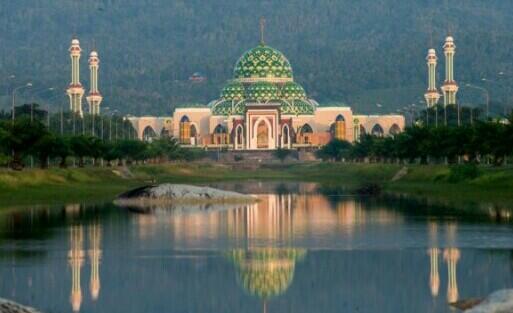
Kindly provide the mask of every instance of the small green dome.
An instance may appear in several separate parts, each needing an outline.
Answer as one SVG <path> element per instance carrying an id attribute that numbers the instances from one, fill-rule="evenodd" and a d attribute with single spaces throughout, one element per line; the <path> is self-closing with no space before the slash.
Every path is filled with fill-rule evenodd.
<path id="1" fill-rule="evenodd" d="M 283 99 L 289 100 L 306 99 L 306 95 L 305 91 L 302 86 L 295 82 L 288 82 L 286 83 L 285 83 L 281 90 L 281 94 Z"/>
<path id="2" fill-rule="evenodd" d="M 315 106 L 308 100 L 304 99 L 299 99 L 297 100 L 287 100 L 282 101 L 281 109 L 280 109 L 282 114 L 301 115 L 310 115 L 314 114 L 315 110 Z"/>
<path id="3" fill-rule="evenodd" d="M 243 84 L 239 82 L 235 81 L 231 81 L 222 89 L 221 96 L 222 99 L 233 101 L 239 101 L 244 99 L 245 91 Z"/>
<path id="4" fill-rule="evenodd" d="M 280 93 L 278 88 L 275 84 L 268 82 L 258 82 L 251 85 L 247 88 L 246 97 L 249 100 L 264 102 L 265 101 L 276 100 L 280 98 Z"/>
<path id="5" fill-rule="evenodd" d="M 248 51 L 237 61 L 234 71 L 234 78 L 235 78 L 242 82 L 254 82 L 258 81 L 281 82 L 291 81 L 293 77 L 293 72 L 289 61 L 281 52 L 266 45 L 260 45 Z"/>

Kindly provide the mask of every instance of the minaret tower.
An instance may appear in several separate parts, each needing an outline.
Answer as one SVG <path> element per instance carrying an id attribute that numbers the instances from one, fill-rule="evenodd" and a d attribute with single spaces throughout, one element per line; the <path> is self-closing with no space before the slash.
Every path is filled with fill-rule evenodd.
<path id="1" fill-rule="evenodd" d="M 93 300 L 97 300 L 99 296 L 100 288 L 100 272 L 101 248 L 100 246 L 101 242 L 101 225 L 95 224 L 91 226 L 90 232 L 90 236 L 91 248 L 89 252 L 91 267 L 90 288 L 91 296 Z"/>
<path id="2" fill-rule="evenodd" d="M 83 241 L 83 230 L 81 226 L 72 226 L 70 233 L 70 249 L 68 253 L 68 258 L 71 269 L 72 275 L 72 285 L 70 299 L 73 311 L 76 312 L 80 311 L 82 300 L 82 295 L 80 279 L 81 273 L 81 268 L 83 264 L 84 260 Z"/>
<path id="3" fill-rule="evenodd" d="M 445 68 L 445 80 L 443 85 L 441 88 L 444 94 L 444 106 L 456 104 L 456 95 L 459 89 L 457 84 L 454 78 L 454 58 L 456 47 L 452 36 L 448 36 L 443 47 L 446 61 Z"/>
<path id="4" fill-rule="evenodd" d="M 424 96 L 428 107 L 429 108 L 436 106 L 439 100 L 440 96 L 437 89 L 436 84 L 436 76 L 437 58 L 435 49 L 429 49 L 428 54 L 426 59 L 428 68 L 428 87 L 427 91 Z"/>
<path id="5" fill-rule="evenodd" d="M 90 114 L 95 115 L 100 115 L 100 104 L 103 99 L 99 91 L 98 86 L 99 59 L 97 51 L 93 50 L 90 54 L 89 60 L 90 76 L 90 90 L 89 95 L 87 99 L 89 106 L 89 110 Z"/>
<path id="6" fill-rule="evenodd" d="M 80 65 L 79 63 L 81 55 L 81 51 L 80 44 L 78 39 L 74 38 L 69 49 L 71 59 L 72 71 L 72 77 L 71 82 L 67 90 L 67 93 L 70 99 L 70 111 L 83 116 L 82 107 L 82 98 L 84 94 L 84 89 L 80 82 Z"/>

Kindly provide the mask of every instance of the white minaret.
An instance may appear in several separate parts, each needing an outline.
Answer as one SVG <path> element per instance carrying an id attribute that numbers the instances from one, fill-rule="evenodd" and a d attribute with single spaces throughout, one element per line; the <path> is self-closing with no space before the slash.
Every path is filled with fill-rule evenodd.
<path id="1" fill-rule="evenodd" d="M 98 53 L 93 50 L 90 54 L 89 60 L 90 76 L 90 90 L 89 95 L 87 99 L 89 106 L 89 110 L 90 114 L 95 115 L 100 115 L 100 104 L 103 99 L 99 91 L 98 85 L 99 61 Z"/>
<path id="2" fill-rule="evenodd" d="M 72 73 L 71 82 L 67 90 L 67 93 L 70 99 L 70 111 L 83 116 L 82 107 L 82 98 L 84 94 L 84 89 L 80 82 L 80 67 L 79 63 L 81 55 L 81 51 L 80 44 L 78 39 L 74 38 L 69 49 L 71 60 L 72 69 Z"/>
<path id="3" fill-rule="evenodd" d="M 446 61 L 445 80 L 443 85 L 441 88 L 444 94 L 444 105 L 456 105 L 456 95 L 459 89 L 457 84 L 454 78 L 454 58 L 456 47 L 452 36 L 448 36 L 443 47 Z"/>
<path id="4" fill-rule="evenodd" d="M 429 49 L 427 57 L 426 57 L 428 69 L 428 87 L 427 91 L 424 96 L 427 104 L 428 108 L 436 106 L 440 98 L 440 95 L 437 89 L 436 84 L 436 76 L 437 58 L 435 49 Z"/>

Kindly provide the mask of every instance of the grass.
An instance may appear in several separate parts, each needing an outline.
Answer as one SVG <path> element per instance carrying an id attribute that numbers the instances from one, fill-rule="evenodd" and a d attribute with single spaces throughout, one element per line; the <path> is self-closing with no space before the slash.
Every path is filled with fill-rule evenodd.
<path id="1" fill-rule="evenodd" d="M 263 165 L 255 169 L 212 163 L 185 163 L 175 164 L 132 166 L 128 172 L 118 168 L 103 168 L 32 170 L 17 172 L 6 170 L 0 170 L 0 202 L 3 206 L 33 204 L 53 204 L 71 202 L 99 202 L 113 200 L 116 195 L 134 187 L 154 182 L 191 183 L 204 183 L 222 181 L 267 180 L 285 180 L 318 182 L 324 185 L 354 188 L 369 183 L 376 183 L 382 185 L 386 191 L 394 193 L 406 193 L 414 196 L 461 202 L 471 201 L 501 203 L 505 205 L 513 203 L 513 168 L 480 168 L 480 176 L 453 184 L 447 180 L 451 170 L 445 165 L 422 166 L 410 166 L 407 174 L 396 182 L 391 182 L 392 177 L 401 169 L 402 165 L 380 164 L 312 163 Z"/>

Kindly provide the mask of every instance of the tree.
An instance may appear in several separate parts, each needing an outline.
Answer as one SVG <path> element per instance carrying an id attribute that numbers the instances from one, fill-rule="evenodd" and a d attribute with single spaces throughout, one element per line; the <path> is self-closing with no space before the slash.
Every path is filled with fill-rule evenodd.
<path id="1" fill-rule="evenodd" d="M 333 139 L 326 145 L 321 148 L 317 153 L 318 157 L 324 160 L 329 160 L 340 161 L 345 158 L 349 158 L 351 154 L 352 145 L 348 142 L 343 140 Z"/>
<path id="2" fill-rule="evenodd" d="M 45 126 L 38 120 L 31 121 L 30 119 L 24 117 L 13 121 L 4 121 L 0 122 L 0 128 L 3 129 L 2 134 L 0 134 L 0 145 L 12 155 L 11 164 L 11 168 L 18 170 L 22 169 L 24 165 L 23 162 L 23 158 L 29 155 L 32 150 L 32 148 L 40 139 L 48 134 Z"/>
<path id="3" fill-rule="evenodd" d="M 291 151 L 288 149 L 279 148 L 275 150 L 274 149 L 273 155 L 277 158 L 283 163 L 287 157 L 291 154 Z"/>

